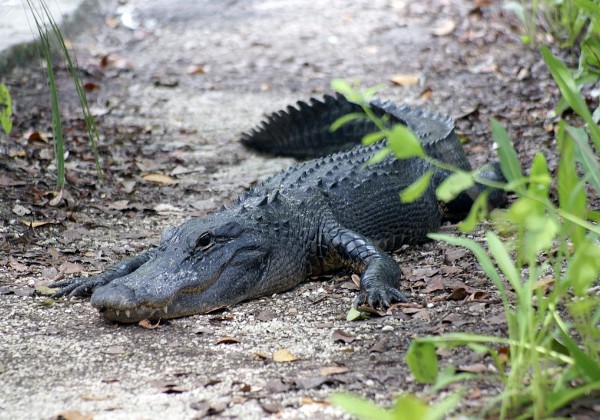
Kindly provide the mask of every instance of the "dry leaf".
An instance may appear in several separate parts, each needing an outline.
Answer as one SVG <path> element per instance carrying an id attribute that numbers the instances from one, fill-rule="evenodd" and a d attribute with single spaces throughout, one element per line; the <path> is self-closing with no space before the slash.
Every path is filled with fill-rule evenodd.
<path id="1" fill-rule="evenodd" d="M 390 80 L 393 83 L 397 85 L 404 86 L 411 86 L 419 83 L 420 79 L 421 78 L 417 75 L 409 74 L 397 74 L 393 76 L 392 76 Z"/>
<path id="2" fill-rule="evenodd" d="M 18 215 L 18 216 L 22 216 L 26 215 L 31 214 L 31 210 L 19 204 L 15 204 L 12 209 L 12 212 Z"/>
<path id="3" fill-rule="evenodd" d="M 50 224 L 53 222 L 45 221 L 28 221 L 22 220 L 21 223 L 28 227 L 35 228 L 48 224 Z"/>
<path id="4" fill-rule="evenodd" d="M 283 348 L 285 349 L 280 349 L 275 351 L 273 354 L 273 361 L 276 362 L 290 362 L 295 361 L 300 359 L 292 353 L 287 349 Z"/>
<path id="5" fill-rule="evenodd" d="M 320 369 L 319 374 L 323 376 L 327 376 L 336 374 L 340 374 L 349 372 L 349 370 L 347 367 L 337 366 L 333 366 L 329 367 L 325 367 Z"/>
<path id="6" fill-rule="evenodd" d="M 28 269 L 27 265 L 21 263 L 14 258 L 15 257 L 10 256 L 9 259 L 9 266 L 14 270 L 18 272 L 24 272 L 28 270 Z"/>
<path id="7" fill-rule="evenodd" d="M 187 74 L 194 75 L 198 75 L 203 74 L 206 72 L 206 68 L 204 66 L 194 65 L 190 65 L 186 70 Z"/>
<path id="8" fill-rule="evenodd" d="M 54 207 L 55 207 L 59 205 L 62 200 L 63 196 L 63 190 L 60 190 L 58 191 L 53 192 L 54 197 L 47 203 L 51 206 Z"/>
<path id="9" fill-rule="evenodd" d="M 355 337 L 350 334 L 343 331 L 339 329 L 337 329 L 333 332 L 331 337 L 334 342 L 342 342 L 348 344 L 354 341 Z"/>
<path id="10" fill-rule="evenodd" d="M 240 342 L 241 341 L 237 339 L 232 337 L 222 337 L 217 340 L 217 344 L 235 344 Z"/>
<path id="11" fill-rule="evenodd" d="M 450 19 L 446 19 L 437 23 L 437 24 L 431 31 L 431 33 L 435 36 L 445 36 L 449 35 L 455 30 L 456 26 L 456 25 L 454 21 Z"/>
<path id="12" fill-rule="evenodd" d="M 148 319 L 144 319 L 138 322 L 138 326 L 143 327 L 141 328 L 152 330 L 158 328 L 160 324 L 160 321 L 159 321 L 154 324 L 149 320 Z"/>
<path id="13" fill-rule="evenodd" d="M 142 176 L 143 179 L 148 182 L 153 182 L 167 185 L 171 185 L 177 183 L 174 179 L 167 175 L 155 173 L 150 173 L 152 174 L 147 174 Z"/>

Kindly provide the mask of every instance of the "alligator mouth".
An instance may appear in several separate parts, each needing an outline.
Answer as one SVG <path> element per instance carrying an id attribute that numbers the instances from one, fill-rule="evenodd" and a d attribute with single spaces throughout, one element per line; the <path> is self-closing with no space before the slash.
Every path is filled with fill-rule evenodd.
<path id="1" fill-rule="evenodd" d="M 157 321 L 163 318 L 168 318 L 168 304 L 161 308 L 157 308 L 149 305 L 142 305 L 137 307 L 129 309 L 116 309 L 114 308 L 97 306 L 98 311 L 105 319 L 116 322 L 123 323 L 135 323 L 147 319 L 153 321 Z"/>

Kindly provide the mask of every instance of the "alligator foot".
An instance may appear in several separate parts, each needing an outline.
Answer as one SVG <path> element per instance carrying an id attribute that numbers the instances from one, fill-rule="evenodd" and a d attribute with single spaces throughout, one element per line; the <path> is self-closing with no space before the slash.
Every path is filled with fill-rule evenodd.
<path id="1" fill-rule="evenodd" d="M 51 288 L 61 288 L 50 297 L 57 298 L 66 296 L 85 297 L 91 296 L 94 290 L 99 287 L 107 284 L 117 278 L 123 277 L 133 272 L 143 264 L 148 261 L 155 252 L 153 248 L 140 254 L 122 261 L 104 272 L 98 275 L 87 278 L 76 278 L 61 280 L 50 285 Z"/>
<path id="2" fill-rule="evenodd" d="M 382 285 L 378 285 L 378 287 L 373 287 L 369 290 L 365 290 L 361 287 L 360 291 L 353 301 L 353 306 L 355 309 L 365 304 L 374 309 L 378 308 L 386 309 L 391 306 L 395 302 L 407 302 L 407 297 L 397 289 L 392 287 Z"/>

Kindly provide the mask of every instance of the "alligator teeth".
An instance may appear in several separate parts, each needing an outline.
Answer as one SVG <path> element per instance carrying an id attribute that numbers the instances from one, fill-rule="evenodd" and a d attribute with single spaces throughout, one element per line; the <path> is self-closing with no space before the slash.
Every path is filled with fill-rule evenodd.
<path id="1" fill-rule="evenodd" d="M 120 311 L 119 310 L 115 310 L 116 316 L 118 317 L 120 313 Z"/>
<path id="2" fill-rule="evenodd" d="M 168 312 L 168 307 L 166 304 L 163 308 L 164 313 L 167 314 Z"/>
<path id="3" fill-rule="evenodd" d="M 126 310 L 125 313 L 127 318 L 130 318 L 131 312 L 130 310 Z"/>

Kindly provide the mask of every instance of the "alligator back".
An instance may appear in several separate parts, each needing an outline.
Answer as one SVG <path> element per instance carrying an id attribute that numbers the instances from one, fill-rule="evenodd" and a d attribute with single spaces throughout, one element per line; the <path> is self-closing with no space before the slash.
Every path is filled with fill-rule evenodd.
<path id="1" fill-rule="evenodd" d="M 350 101 L 340 94 L 335 96 L 325 95 L 322 100 L 311 98 L 308 105 L 305 101 L 298 101 L 295 107 L 289 106 L 284 110 L 271 115 L 257 127 L 247 133 L 243 133 L 241 141 L 245 146 L 260 152 L 303 159 L 320 157 L 348 150 L 360 144 L 364 136 L 377 130 L 376 124 L 366 118 L 351 120 L 335 131 L 330 130 L 331 124 L 339 118 L 352 113 L 364 113 L 362 107 L 358 104 Z M 368 106 L 379 119 L 385 116 L 388 125 L 399 123 L 409 127 L 421 141 L 428 155 L 464 170 L 470 170 L 470 165 L 458 138 L 455 133 L 453 120 L 444 115 L 404 104 L 397 105 L 390 101 L 372 100 Z"/>

